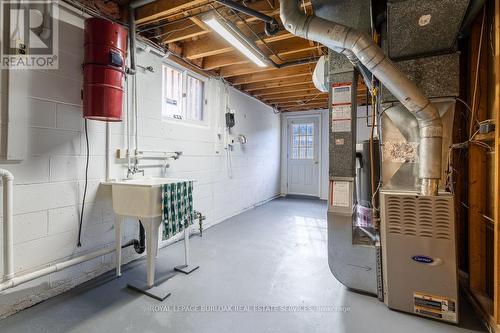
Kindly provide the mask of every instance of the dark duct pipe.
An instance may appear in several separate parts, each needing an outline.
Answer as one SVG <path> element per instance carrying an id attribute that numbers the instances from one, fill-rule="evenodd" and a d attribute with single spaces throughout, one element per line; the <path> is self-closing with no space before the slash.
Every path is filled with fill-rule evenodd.
<path id="1" fill-rule="evenodd" d="M 215 0 L 215 2 L 219 3 L 227 7 L 243 13 L 256 18 L 264 22 L 265 22 L 265 27 L 264 32 L 265 30 L 266 35 L 271 36 L 276 34 L 279 30 L 279 26 L 278 21 L 274 18 L 264 14 L 231 0 Z"/>

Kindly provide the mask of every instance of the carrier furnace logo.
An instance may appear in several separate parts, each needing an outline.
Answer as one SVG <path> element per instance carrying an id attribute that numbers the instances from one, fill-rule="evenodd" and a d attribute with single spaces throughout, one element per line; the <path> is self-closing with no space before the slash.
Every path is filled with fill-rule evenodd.
<path id="1" fill-rule="evenodd" d="M 1 32 L 0 36 L 1 56 L 0 68 L 5 69 L 58 69 L 58 14 L 59 14 L 57 1 L 53 0 L 2 0 L 0 8 Z"/>

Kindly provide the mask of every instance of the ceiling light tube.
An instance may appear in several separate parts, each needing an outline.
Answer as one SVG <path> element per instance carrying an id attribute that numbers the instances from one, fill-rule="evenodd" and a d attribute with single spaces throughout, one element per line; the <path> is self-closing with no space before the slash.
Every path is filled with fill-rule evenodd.
<path id="1" fill-rule="evenodd" d="M 266 67 L 267 65 L 260 57 L 256 51 L 249 45 L 245 42 L 231 29 L 224 23 L 220 21 L 214 17 L 210 17 L 202 20 L 206 24 L 223 38 L 229 43 L 238 51 L 244 55 L 258 66 L 261 67 Z"/>

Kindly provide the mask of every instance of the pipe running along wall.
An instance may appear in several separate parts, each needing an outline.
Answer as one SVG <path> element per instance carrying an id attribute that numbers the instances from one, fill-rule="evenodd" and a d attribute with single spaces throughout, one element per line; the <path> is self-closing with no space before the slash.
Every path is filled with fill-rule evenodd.
<path id="1" fill-rule="evenodd" d="M 371 37 L 352 28 L 314 16 L 304 14 L 299 9 L 299 0 L 282 0 L 280 4 L 280 15 L 285 28 L 294 35 L 321 43 L 337 52 L 344 54 L 352 61 L 352 54 L 416 117 L 420 128 L 419 177 L 421 181 L 421 194 L 426 195 L 437 195 L 441 170 L 442 130 L 442 123 L 437 109 L 421 91 L 418 87 L 405 76 L 375 43 Z"/>
<path id="2" fill-rule="evenodd" d="M 3 261 L 4 266 L 3 273 L 3 280 L 5 281 L 14 278 L 14 268 L 13 245 L 13 185 L 14 177 L 12 173 L 4 169 L 0 169 L 0 176 L 3 182 L 3 254 L 4 252 Z"/>

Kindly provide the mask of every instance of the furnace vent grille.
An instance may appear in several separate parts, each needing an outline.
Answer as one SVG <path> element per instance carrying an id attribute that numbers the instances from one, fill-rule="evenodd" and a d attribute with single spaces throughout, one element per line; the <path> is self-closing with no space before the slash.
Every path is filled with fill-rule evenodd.
<path id="1" fill-rule="evenodd" d="M 385 213 L 387 230 L 389 234 L 397 234 L 427 238 L 441 239 L 450 240 L 452 232 L 453 214 L 453 202 L 450 196 L 441 196 L 433 197 L 412 195 L 390 194 L 385 194 Z"/>

